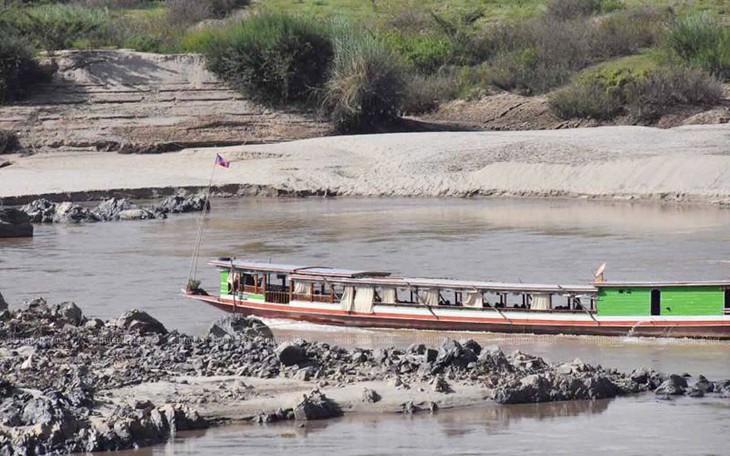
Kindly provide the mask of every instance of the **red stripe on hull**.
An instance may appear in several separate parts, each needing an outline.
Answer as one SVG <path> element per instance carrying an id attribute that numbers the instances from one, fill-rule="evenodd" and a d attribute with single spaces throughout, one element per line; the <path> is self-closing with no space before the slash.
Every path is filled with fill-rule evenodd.
<path id="1" fill-rule="evenodd" d="M 472 331 L 514 333 L 624 336 L 631 332 L 632 336 L 651 337 L 660 337 L 730 339 L 730 324 L 723 322 L 704 321 L 668 322 L 648 322 L 638 325 L 634 322 L 602 322 L 598 324 L 591 321 L 570 321 L 511 319 L 511 324 L 505 320 L 483 319 L 450 316 L 446 319 L 378 313 L 374 316 L 357 315 L 343 311 L 320 310 L 314 311 L 299 311 L 286 305 L 237 302 L 235 308 L 232 303 L 223 301 L 214 296 L 188 295 L 189 297 L 203 301 L 225 311 L 268 318 L 279 318 L 342 326 L 399 329 L 416 329 L 458 331 Z"/>

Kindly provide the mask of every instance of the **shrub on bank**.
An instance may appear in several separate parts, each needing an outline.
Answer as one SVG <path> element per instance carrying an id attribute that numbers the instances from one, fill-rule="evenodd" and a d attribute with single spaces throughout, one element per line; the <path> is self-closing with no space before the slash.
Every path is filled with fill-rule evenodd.
<path id="1" fill-rule="evenodd" d="M 71 48 L 76 41 L 87 38 L 95 31 L 107 24 L 109 20 L 109 14 L 104 10 L 95 9 L 69 4 L 47 4 L 29 8 L 15 9 L 7 13 L 10 21 L 21 33 L 41 48 L 51 53 L 61 49 Z"/>
<path id="2" fill-rule="evenodd" d="M 335 50 L 335 56 L 330 77 L 327 83 L 325 105 L 337 130 L 346 133 L 375 131 L 379 127 L 391 123 L 397 118 L 406 94 L 406 68 L 400 61 L 399 56 L 371 34 L 343 25 L 335 28 L 333 39 Z"/>
<path id="3" fill-rule="evenodd" d="M 402 110 L 407 114 L 416 115 L 431 112 L 437 110 L 441 103 L 452 100 L 458 97 L 460 86 L 458 76 L 450 72 L 442 72 L 432 75 L 413 75 L 407 79 L 406 93 L 404 99 Z"/>
<path id="4" fill-rule="evenodd" d="M 166 0 L 165 4 L 169 21 L 171 24 L 181 26 L 188 26 L 207 19 L 220 19 L 227 16 L 236 9 L 242 8 L 248 4 L 250 0 Z"/>
<path id="5" fill-rule="evenodd" d="M 219 32 L 208 32 L 206 37 L 198 37 L 211 71 L 256 101 L 275 105 L 287 102 L 306 100 L 316 90 L 325 84 L 333 57 L 333 46 L 326 29 L 321 23 L 303 18 L 272 13 L 264 13 L 243 20 Z"/>
<path id="6" fill-rule="evenodd" d="M 722 25 L 716 17 L 705 12 L 677 19 L 668 33 L 666 44 L 670 51 L 684 62 L 692 66 L 703 69 L 723 80 L 730 80 L 730 27 Z"/>
<path id="7" fill-rule="evenodd" d="M 8 27 L 0 23 L 0 105 L 20 98 L 25 94 L 25 90 L 29 81 L 29 75 L 32 73 L 35 66 L 33 59 L 34 52 L 32 46 L 25 40 Z"/>
<path id="8" fill-rule="evenodd" d="M 721 84 L 715 79 L 702 71 L 678 67 L 659 67 L 644 71 L 634 71 L 624 68 L 592 72 L 579 78 L 567 87 L 553 94 L 548 101 L 554 113 L 563 119 L 576 118 L 592 118 L 600 120 L 608 120 L 624 114 L 639 122 L 652 122 L 657 120 L 675 106 L 710 106 L 719 102 L 722 98 L 723 93 Z"/>

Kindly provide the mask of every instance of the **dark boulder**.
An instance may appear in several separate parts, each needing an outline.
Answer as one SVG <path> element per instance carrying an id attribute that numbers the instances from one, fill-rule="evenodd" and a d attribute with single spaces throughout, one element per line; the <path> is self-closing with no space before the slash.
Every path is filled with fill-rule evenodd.
<path id="1" fill-rule="evenodd" d="M 117 326 L 130 330 L 138 332 L 143 335 L 152 334 L 167 334 L 167 330 L 162 323 L 145 312 L 137 309 L 133 309 L 122 314 L 117 320 Z"/>
<path id="2" fill-rule="evenodd" d="M 75 326 L 79 326 L 85 322 L 81 309 L 73 302 L 64 302 L 53 307 L 52 315 L 56 318 Z"/>
<path id="3" fill-rule="evenodd" d="M 52 223 L 56 212 L 57 204 L 45 199 L 38 199 L 20 208 L 24 212 L 29 216 L 31 223 Z"/>
<path id="4" fill-rule="evenodd" d="M 711 393 L 715 391 L 715 384 L 702 375 L 700 375 L 697 382 L 693 385 L 692 389 L 695 390 L 700 391 L 703 393 Z"/>
<path id="5" fill-rule="evenodd" d="M 270 328 L 259 319 L 252 317 L 247 317 L 239 315 L 231 315 L 233 316 L 224 317 L 213 323 L 211 325 L 207 332 L 208 337 L 223 337 L 227 335 L 248 338 L 262 337 L 269 339 L 273 339 L 273 334 Z"/>
<path id="6" fill-rule="evenodd" d="M 297 364 L 302 364 L 308 360 L 308 356 L 305 348 L 298 343 L 292 342 L 284 342 L 276 348 L 275 352 L 280 362 L 285 366 L 291 366 Z"/>
<path id="7" fill-rule="evenodd" d="M 499 347 L 495 346 L 492 346 L 483 348 L 479 354 L 477 361 L 478 365 L 490 372 L 495 372 L 512 371 L 513 369 L 512 365 Z"/>
<path id="8" fill-rule="evenodd" d="M 673 374 L 667 379 L 655 390 L 655 394 L 662 395 L 682 395 L 685 393 L 688 386 L 686 379 L 682 376 Z"/>
<path id="9" fill-rule="evenodd" d="M 4 207 L 0 208 L 0 238 L 7 237 L 33 237 L 33 226 L 27 214 L 19 209 Z"/>
<path id="10" fill-rule="evenodd" d="M 300 421 L 326 419 L 342 416 L 343 412 L 337 403 L 327 397 L 318 390 L 314 390 L 308 395 L 304 395 L 303 399 L 294 409 L 294 419 Z"/>
<path id="11" fill-rule="evenodd" d="M 478 357 L 471 349 L 463 347 L 459 342 L 448 338 L 444 340 L 439 348 L 437 356 L 434 362 L 434 370 L 440 370 L 447 366 L 453 366 L 457 368 L 465 368 L 469 363 L 477 361 Z"/>
<path id="12" fill-rule="evenodd" d="M 0 312 L 4 311 L 8 309 L 8 305 L 4 298 L 2 294 L 0 292 Z"/>

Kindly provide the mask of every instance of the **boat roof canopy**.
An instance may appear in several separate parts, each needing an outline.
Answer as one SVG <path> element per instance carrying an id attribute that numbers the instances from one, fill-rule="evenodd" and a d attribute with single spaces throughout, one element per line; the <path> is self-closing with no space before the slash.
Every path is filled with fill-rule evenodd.
<path id="1" fill-rule="evenodd" d="M 660 288 L 683 287 L 717 287 L 730 286 L 730 280 L 714 280 L 712 281 L 682 281 L 652 282 L 623 281 L 603 282 L 597 282 L 593 284 L 597 288 Z"/>
<path id="2" fill-rule="evenodd" d="M 343 269 L 315 266 L 308 266 L 284 264 L 265 263 L 227 259 L 223 259 L 211 260 L 208 264 L 223 268 L 229 268 L 232 266 L 236 269 L 252 272 L 271 272 L 278 273 L 307 275 L 313 278 L 331 277 L 336 278 L 354 278 L 377 277 L 384 277 L 391 276 L 389 272 Z"/>
<path id="3" fill-rule="evenodd" d="M 402 288 L 438 288 L 484 292 L 489 291 L 496 292 L 576 294 L 596 293 L 597 289 L 591 285 L 567 285 L 514 283 L 479 281 L 469 281 L 448 279 L 416 278 L 393 276 L 388 272 L 341 269 L 317 266 L 309 266 L 246 261 L 224 258 L 209 261 L 210 265 L 228 269 L 232 266 L 236 269 L 248 272 L 270 272 L 290 275 L 290 280 L 309 281 L 324 281 L 341 284 L 378 286 Z"/>

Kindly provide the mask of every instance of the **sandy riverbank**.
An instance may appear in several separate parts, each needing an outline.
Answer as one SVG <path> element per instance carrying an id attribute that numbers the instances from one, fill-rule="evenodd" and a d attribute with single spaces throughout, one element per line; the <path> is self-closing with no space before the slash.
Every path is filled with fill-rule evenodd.
<path id="1" fill-rule="evenodd" d="M 194 149 L 156 155 L 126 155 L 98 152 L 74 152 L 39 154 L 26 157 L 6 156 L 13 164 L 0 169 L 0 196 L 6 203 L 23 202 L 40 195 L 64 195 L 76 199 L 87 199 L 118 191 L 137 196 L 149 196 L 182 187 L 206 187 L 217 152 L 233 162 L 229 169 L 216 169 L 213 184 L 233 194 L 321 194 L 351 196 L 485 196 L 573 197 L 721 202 L 730 202 L 730 124 L 661 129 L 623 126 L 549 131 L 409 133 L 316 138 L 277 144 Z"/>

